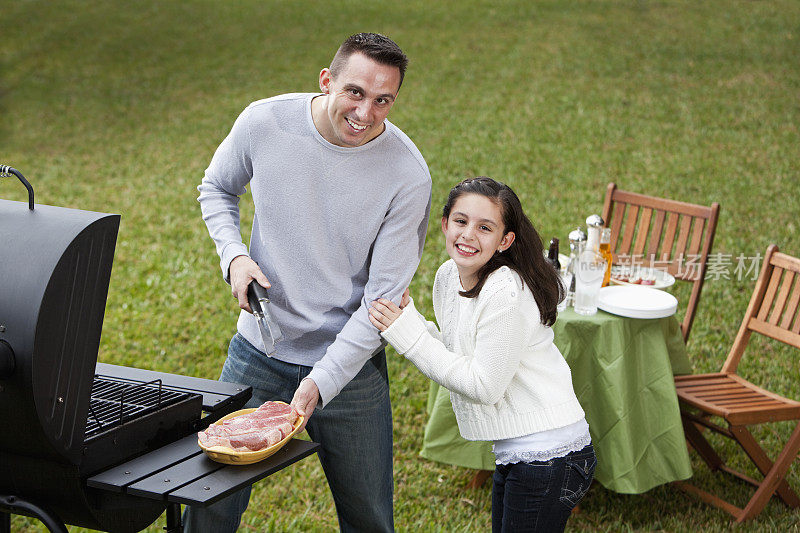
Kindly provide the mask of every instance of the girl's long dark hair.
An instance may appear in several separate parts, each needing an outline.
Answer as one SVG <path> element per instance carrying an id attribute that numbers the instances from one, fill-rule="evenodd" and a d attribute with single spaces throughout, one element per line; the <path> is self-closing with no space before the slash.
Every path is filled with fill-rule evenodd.
<path id="1" fill-rule="evenodd" d="M 493 256 L 477 273 L 478 280 L 475 286 L 467 291 L 459 292 L 462 296 L 473 298 L 478 296 L 489 274 L 503 266 L 507 266 L 517 272 L 532 293 L 539 309 L 541 323 L 546 326 L 552 326 L 557 316 L 557 305 L 565 296 L 565 289 L 558 272 L 544 257 L 543 247 L 540 236 L 524 212 L 517 196 L 510 187 L 491 178 L 482 176 L 464 180 L 451 189 L 442 213 L 443 218 L 448 219 L 453 206 L 458 198 L 466 194 L 478 194 L 490 199 L 501 209 L 505 233 L 514 231 L 515 239 L 511 246 L 502 253 L 496 252 Z"/>

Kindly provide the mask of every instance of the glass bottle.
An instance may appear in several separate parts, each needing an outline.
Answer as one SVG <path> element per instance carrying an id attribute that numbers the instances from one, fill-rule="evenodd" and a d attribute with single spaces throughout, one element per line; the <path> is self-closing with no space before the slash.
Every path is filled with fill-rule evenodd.
<path id="1" fill-rule="evenodd" d="M 565 275 L 565 283 L 567 286 L 567 295 L 565 299 L 564 307 L 573 305 L 575 290 L 575 280 L 574 271 L 577 257 L 583 250 L 587 241 L 587 237 L 584 231 L 579 227 L 569 233 L 570 258 L 567 267 Z"/>
<path id="2" fill-rule="evenodd" d="M 609 284 L 611 275 L 612 255 L 610 247 L 611 233 L 611 228 L 603 228 L 601 232 L 599 249 L 599 253 L 603 256 L 606 261 L 606 269 L 602 284 L 602 288 Z"/>
<path id="3" fill-rule="evenodd" d="M 557 272 L 560 272 L 561 268 L 560 262 L 558 258 L 559 252 L 559 239 L 554 237 L 550 240 L 548 254 L 547 259 L 549 263 L 553 265 Z"/>

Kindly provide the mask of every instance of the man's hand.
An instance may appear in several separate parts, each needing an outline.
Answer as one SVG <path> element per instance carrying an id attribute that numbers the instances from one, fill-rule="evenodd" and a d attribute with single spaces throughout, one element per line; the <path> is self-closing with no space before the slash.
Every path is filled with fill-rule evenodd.
<path id="1" fill-rule="evenodd" d="M 229 269 L 229 276 L 232 295 L 238 300 L 240 308 L 252 313 L 247 296 L 247 289 L 250 283 L 254 279 L 265 288 L 270 288 L 271 284 L 255 262 L 249 257 L 245 255 L 241 255 L 234 258 L 231 263 Z"/>
<path id="2" fill-rule="evenodd" d="M 319 390 L 315 382 L 309 378 L 305 378 L 300 383 L 291 402 L 300 415 L 305 417 L 303 423 L 299 431 L 302 432 L 312 415 L 319 400 Z"/>

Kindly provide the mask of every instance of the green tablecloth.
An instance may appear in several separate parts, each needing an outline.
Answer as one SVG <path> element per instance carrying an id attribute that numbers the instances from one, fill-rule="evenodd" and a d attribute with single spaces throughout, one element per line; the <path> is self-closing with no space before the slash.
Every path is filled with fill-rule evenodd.
<path id="1" fill-rule="evenodd" d="M 672 374 L 692 373 L 677 320 L 673 317 L 647 320 L 624 318 L 600 311 L 592 317 L 578 316 L 571 308 L 560 313 L 554 328 L 555 341 L 571 368 L 575 392 L 584 409 L 598 458 L 595 477 L 604 487 L 622 493 L 641 493 L 661 484 L 691 477 L 692 471 L 683 432 Z M 494 459 L 490 443 L 465 441 L 459 434 L 447 390 L 432 382 L 429 392 L 428 404 L 429 420 L 426 427 L 421 456 L 436 461 L 477 469 L 494 469 Z"/>

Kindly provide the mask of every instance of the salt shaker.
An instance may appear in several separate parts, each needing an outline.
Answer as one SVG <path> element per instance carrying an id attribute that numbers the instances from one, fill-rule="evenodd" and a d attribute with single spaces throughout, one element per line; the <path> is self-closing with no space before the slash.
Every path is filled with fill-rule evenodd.
<path id="1" fill-rule="evenodd" d="M 604 225 L 604 221 L 600 215 L 594 214 L 586 218 L 588 238 L 587 237 L 586 248 L 594 251 L 599 252 L 601 236 L 601 232 Z"/>

